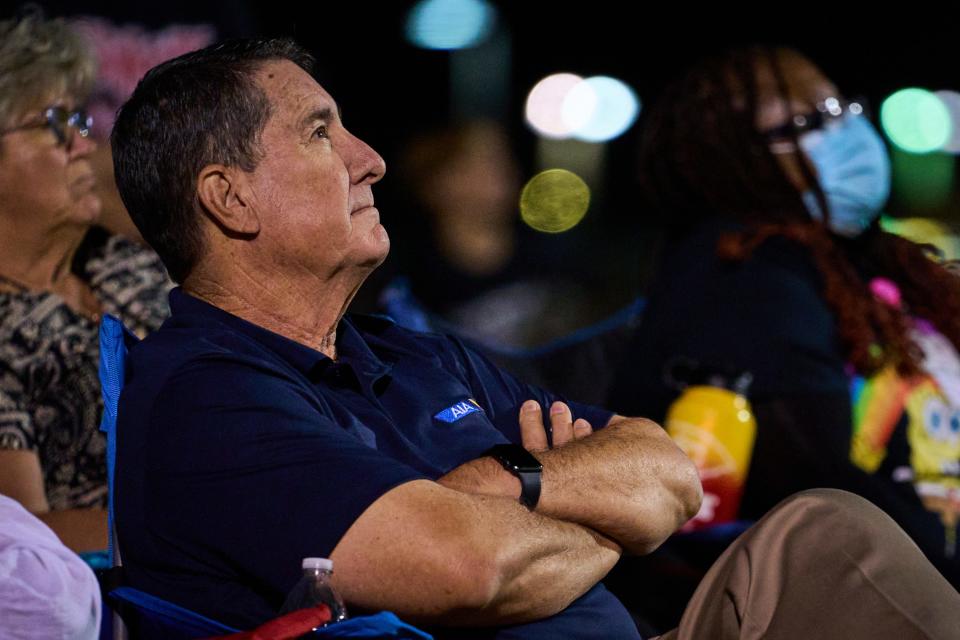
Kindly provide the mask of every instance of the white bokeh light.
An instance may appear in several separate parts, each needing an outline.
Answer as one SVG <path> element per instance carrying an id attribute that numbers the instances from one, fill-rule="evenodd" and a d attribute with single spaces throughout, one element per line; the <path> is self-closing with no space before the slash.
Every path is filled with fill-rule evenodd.
<path id="1" fill-rule="evenodd" d="M 619 80 L 606 76 L 596 76 L 585 79 L 568 93 L 563 106 L 562 113 L 574 137 L 590 142 L 603 142 L 611 140 L 624 133 L 635 122 L 640 110 L 640 103 L 632 89 Z"/>
<path id="2" fill-rule="evenodd" d="M 952 126 L 951 136 L 947 140 L 941 148 L 942 151 L 956 155 L 960 154 L 960 93 L 948 90 L 936 91 L 934 95 L 938 97 L 947 109 L 949 113 Z"/>
<path id="3" fill-rule="evenodd" d="M 579 76 L 569 73 L 558 73 L 546 77 L 539 81 L 531 90 L 528 96 L 525 107 L 525 116 L 528 123 L 540 136 L 556 139 L 569 138 L 573 132 L 563 116 L 563 108 L 565 100 L 572 89 L 581 83 L 583 79 Z"/>
<path id="4" fill-rule="evenodd" d="M 600 103 L 600 97 L 590 80 L 584 80 L 577 83 L 565 96 L 562 105 L 561 115 L 571 135 L 575 136 L 592 122 L 602 105 Z"/>

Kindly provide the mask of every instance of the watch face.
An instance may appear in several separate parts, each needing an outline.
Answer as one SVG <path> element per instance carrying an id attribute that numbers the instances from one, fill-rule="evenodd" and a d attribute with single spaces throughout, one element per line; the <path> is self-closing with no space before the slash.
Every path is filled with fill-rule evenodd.
<path id="1" fill-rule="evenodd" d="M 497 445 L 491 449 L 491 455 L 493 455 L 504 465 L 518 472 L 537 472 L 542 471 L 542 464 L 529 452 L 519 445 Z"/>

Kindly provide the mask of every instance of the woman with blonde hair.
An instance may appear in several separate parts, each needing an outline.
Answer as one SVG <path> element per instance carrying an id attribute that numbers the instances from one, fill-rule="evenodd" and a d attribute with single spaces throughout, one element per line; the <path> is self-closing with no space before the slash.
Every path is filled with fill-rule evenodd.
<path id="1" fill-rule="evenodd" d="M 14 498 L 47 523 L 73 550 L 105 548 L 107 491 L 104 437 L 98 430 L 102 408 L 98 378 L 98 321 L 103 312 L 115 315 L 141 335 L 158 327 L 168 312 L 166 298 L 169 280 L 154 253 L 96 226 L 101 207 L 89 158 L 96 145 L 89 136 L 92 121 L 82 108 L 93 81 L 95 65 L 84 40 L 61 19 L 46 20 L 36 11 L 28 11 L 21 18 L 0 22 L 0 492 Z"/>

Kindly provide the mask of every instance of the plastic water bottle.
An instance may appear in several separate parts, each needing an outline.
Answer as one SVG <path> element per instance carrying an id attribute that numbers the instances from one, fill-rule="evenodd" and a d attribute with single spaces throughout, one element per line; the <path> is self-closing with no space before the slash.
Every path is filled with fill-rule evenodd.
<path id="1" fill-rule="evenodd" d="M 329 580 L 333 572 L 333 561 L 325 558 L 304 558 L 302 562 L 303 576 L 290 592 L 279 613 L 283 615 L 297 610 L 309 608 L 324 604 L 330 608 L 331 618 L 327 624 L 332 624 L 345 620 L 348 616 L 343 600 L 332 587 Z"/>

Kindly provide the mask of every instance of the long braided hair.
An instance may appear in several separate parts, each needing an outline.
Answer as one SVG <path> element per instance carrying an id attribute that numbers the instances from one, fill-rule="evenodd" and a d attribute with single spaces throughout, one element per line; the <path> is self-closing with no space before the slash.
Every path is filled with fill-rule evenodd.
<path id="1" fill-rule="evenodd" d="M 756 128 L 759 101 L 758 72 L 764 64 L 772 75 L 777 93 L 789 113 L 789 96 L 781 64 L 788 56 L 801 57 L 796 51 L 759 46 L 733 50 L 700 62 L 666 89 L 657 105 L 649 112 L 641 147 L 641 183 L 644 197 L 676 227 L 689 227 L 709 217 L 722 216 L 742 222 L 746 230 L 721 236 L 717 248 L 719 258 L 742 262 L 769 238 L 776 236 L 788 238 L 807 249 L 821 278 L 823 295 L 836 318 L 839 337 L 849 362 L 861 374 L 870 375 L 889 365 L 906 377 L 920 372 L 922 355 L 910 336 L 911 315 L 928 320 L 960 349 L 960 289 L 956 277 L 932 260 L 921 246 L 883 230 L 876 223 L 856 239 L 842 238 L 831 233 L 825 224 L 811 218 L 798 192 L 771 151 L 766 137 Z M 896 309 L 874 298 L 864 277 L 886 277 L 900 288 L 904 309 Z M 830 211 L 810 164 L 801 160 L 799 168 L 827 216 Z"/>

